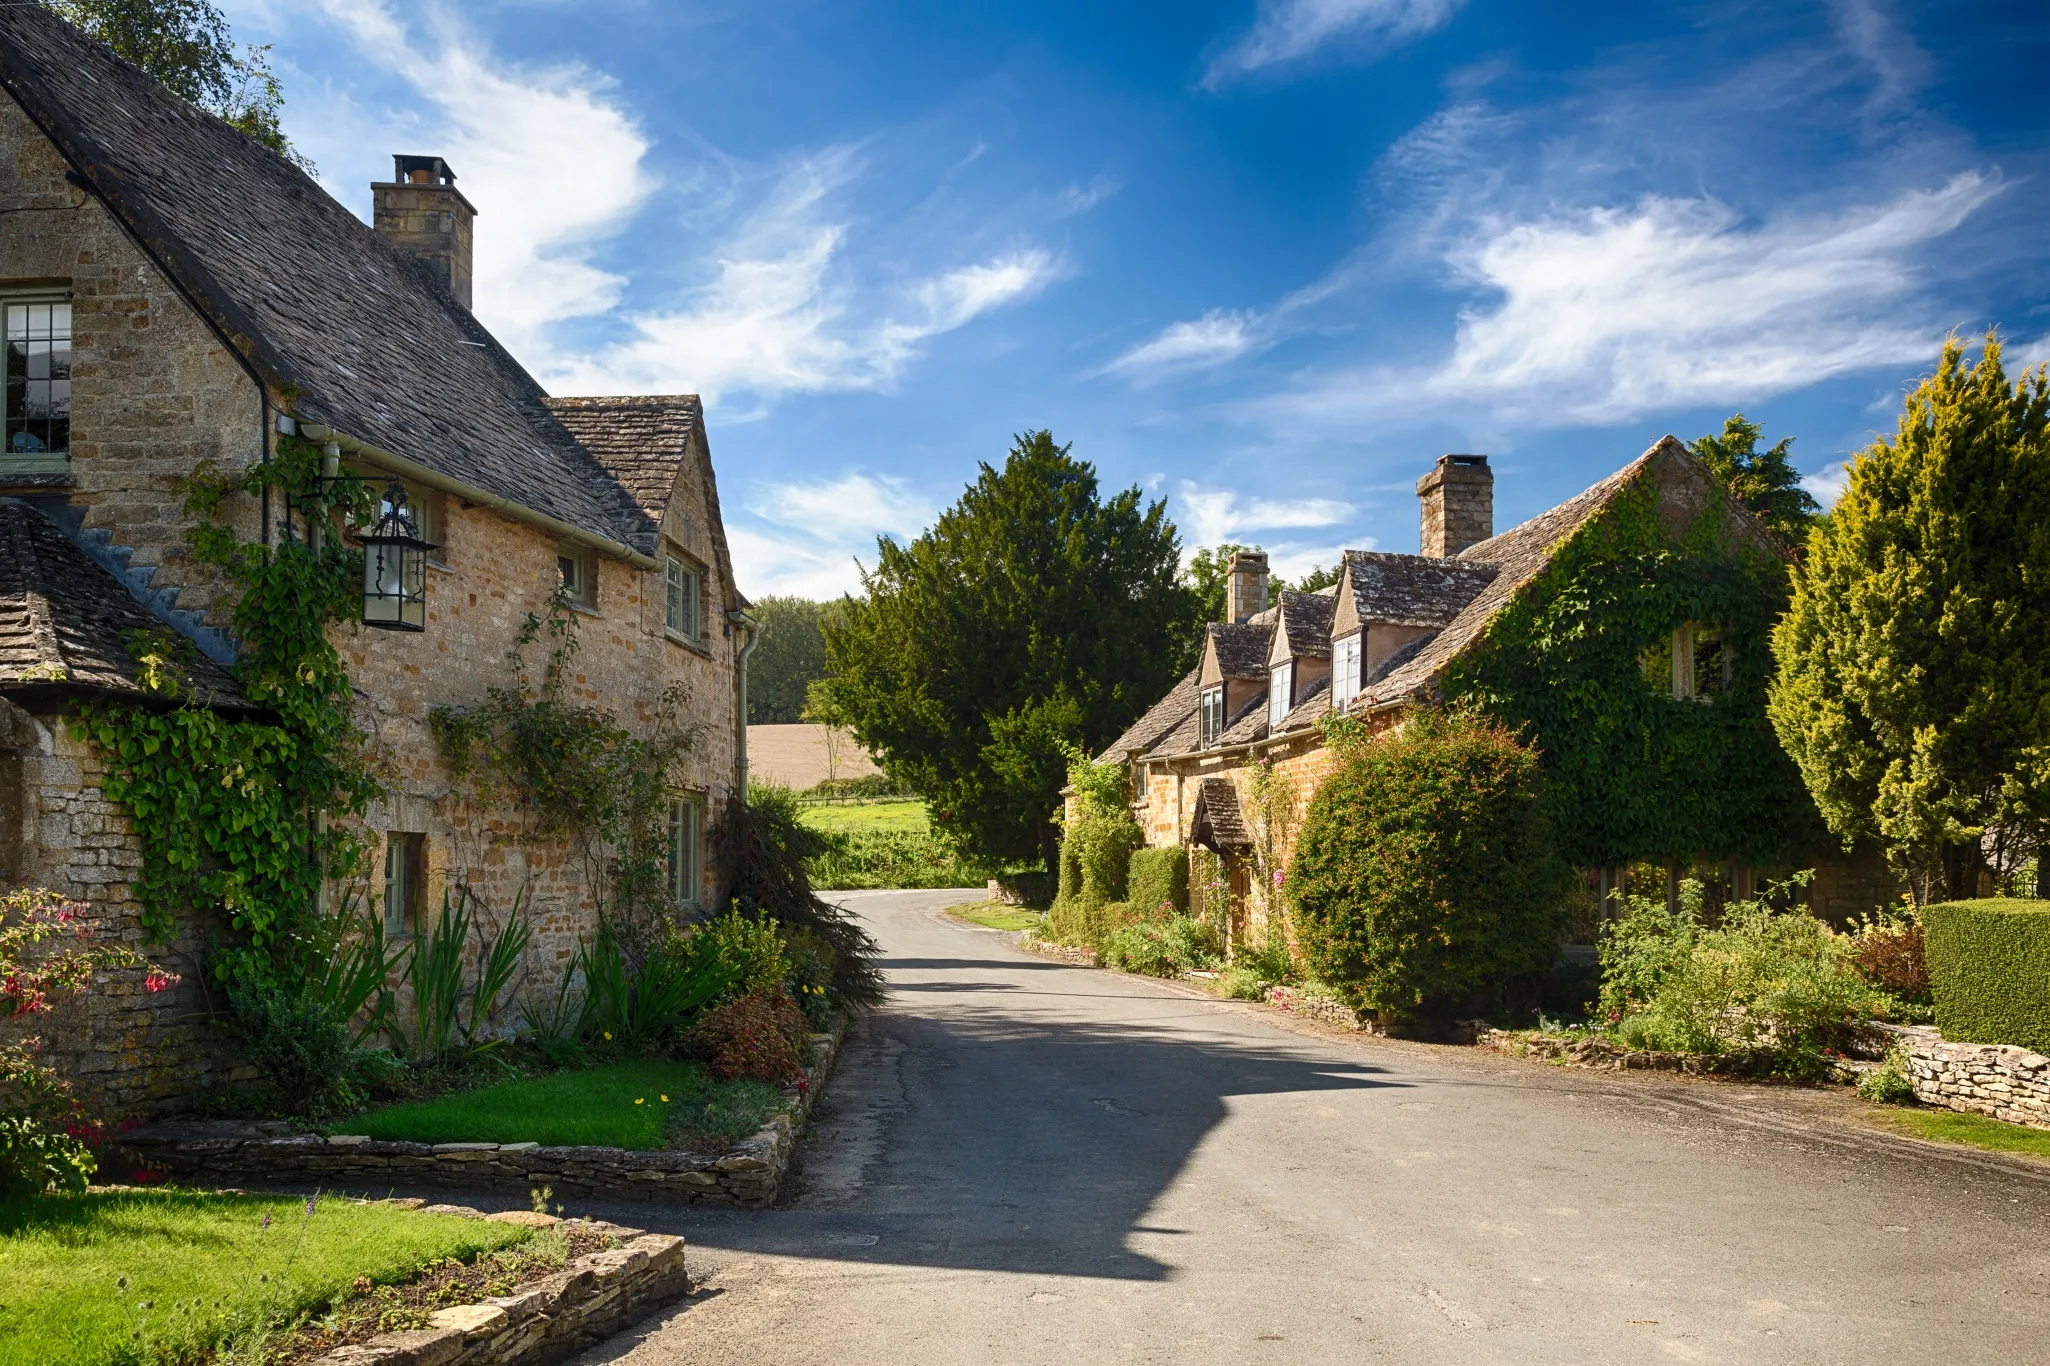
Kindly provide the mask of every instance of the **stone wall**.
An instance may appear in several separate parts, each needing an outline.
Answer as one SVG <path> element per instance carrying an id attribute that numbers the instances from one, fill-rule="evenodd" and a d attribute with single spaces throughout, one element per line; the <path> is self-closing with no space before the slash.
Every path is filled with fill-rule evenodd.
<path id="1" fill-rule="evenodd" d="M 1910 1079 L 1922 1103 L 2050 1130 L 2050 1058 L 2018 1046 L 1976 1044 L 1946 1041 L 1932 1025 L 1894 1029 L 1905 1045 Z"/>

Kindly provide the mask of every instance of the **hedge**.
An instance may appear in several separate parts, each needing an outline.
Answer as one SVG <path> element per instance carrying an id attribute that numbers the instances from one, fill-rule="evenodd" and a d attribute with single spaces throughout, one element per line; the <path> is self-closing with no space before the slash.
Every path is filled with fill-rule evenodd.
<path id="1" fill-rule="evenodd" d="M 1127 899 L 1145 916 L 1155 915 L 1164 903 L 1176 914 L 1186 914 L 1189 906 L 1189 861 L 1186 849 L 1178 845 L 1170 848 L 1142 848 L 1132 852 L 1129 863 Z"/>
<path id="2" fill-rule="evenodd" d="M 1963 1042 L 2016 1045 L 2050 1055 L 2050 901 L 1994 898 L 1930 905 L 1922 911 L 1926 955 L 1937 1024 L 1945 1039 Z"/>

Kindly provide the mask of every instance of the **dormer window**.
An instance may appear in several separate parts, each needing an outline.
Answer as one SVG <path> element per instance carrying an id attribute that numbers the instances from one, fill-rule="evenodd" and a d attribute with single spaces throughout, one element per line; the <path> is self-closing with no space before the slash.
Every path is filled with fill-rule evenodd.
<path id="1" fill-rule="evenodd" d="M 1202 691 L 1199 698 L 1199 718 L 1200 746 L 1207 749 L 1218 743 L 1224 728 L 1224 689 L 1221 684 Z"/>
<path id="2" fill-rule="evenodd" d="M 1362 682 L 1361 661 L 1362 633 L 1356 632 L 1333 642 L 1333 668 L 1331 689 L 1332 707 L 1341 711 L 1359 694 Z"/>
<path id="3" fill-rule="evenodd" d="M 68 468 L 70 428 L 71 339 L 72 305 L 63 298 L 9 296 L 0 310 L 0 329 L 4 329 L 5 363 L 4 441 L 0 441 L 0 468 L 9 473 L 64 473 Z"/>
<path id="4" fill-rule="evenodd" d="M 1294 704 L 1293 692 L 1294 662 L 1289 660 L 1274 666 L 1270 672 L 1269 707 L 1269 732 L 1278 730 Z"/>

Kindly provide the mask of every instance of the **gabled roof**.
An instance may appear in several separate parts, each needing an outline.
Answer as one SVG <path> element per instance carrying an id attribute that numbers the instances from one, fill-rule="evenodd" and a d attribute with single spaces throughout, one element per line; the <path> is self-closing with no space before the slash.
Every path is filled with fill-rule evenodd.
<path id="1" fill-rule="evenodd" d="M 1224 728 L 1217 742 L 1220 747 L 1248 743 L 1266 738 L 1268 730 L 1268 694 L 1263 691 L 1243 704 L 1238 711 L 1226 719 Z"/>
<path id="2" fill-rule="evenodd" d="M 1236 787 L 1228 778 L 1208 777 L 1200 781 L 1191 826 L 1191 840 L 1219 852 L 1252 848 L 1254 843 L 1245 825 Z"/>
<path id="3" fill-rule="evenodd" d="M 1151 749 L 1183 721 L 1194 715 L 1198 702 L 1198 670 L 1193 670 L 1176 683 L 1170 691 L 1106 748 L 1097 762 L 1127 762 Z"/>
<path id="4" fill-rule="evenodd" d="M 1340 617 L 1335 629 L 1348 632 L 1364 622 L 1416 627 L 1441 627 L 1447 624 L 1492 581 L 1499 569 L 1493 564 L 1384 552 L 1347 550 L 1343 557 Z"/>
<path id="5" fill-rule="evenodd" d="M 292 414 L 609 542 L 631 545 L 646 539 L 645 514 L 548 411 L 540 386 L 422 266 L 392 246 L 284 158 L 173 95 L 39 4 L 0 5 L 0 80 L 78 174 L 273 394 L 290 394 Z"/>
<path id="6" fill-rule="evenodd" d="M 1266 663 L 1271 666 L 1289 658 L 1329 658 L 1331 654 L 1331 629 L 1336 599 L 1333 594 L 1284 591 L 1278 605 L 1278 621 Z"/>
<path id="7" fill-rule="evenodd" d="M 16 500 L 0 500 L 0 695 L 110 693 L 136 699 L 164 696 L 144 688 L 136 653 L 151 638 L 172 638 L 175 632 L 136 600 L 127 586 L 94 561 L 42 512 Z M 177 662 L 187 684 L 211 706 L 248 707 L 225 670 L 188 647 Z"/>
<path id="8" fill-rule="evenodd" d="M 1236 680 L 1264 680 L 1268 672 L 1267 658 L 1273 631 L 1273 609 L 1268 609 L 1243 623 L 1212 623 L 1207 626 L 1204 666 L 1201 671 L 1203 677 L 1210 678 L 1213 663 L 1219 677 Z"/>

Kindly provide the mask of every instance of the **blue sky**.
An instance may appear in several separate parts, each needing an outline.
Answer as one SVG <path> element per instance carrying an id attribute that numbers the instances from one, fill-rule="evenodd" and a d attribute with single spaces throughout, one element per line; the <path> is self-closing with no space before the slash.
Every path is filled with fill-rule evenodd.
<path id="1" fill-rule="evenodd" d="M 825 595 L 852 588 L 879 532 L 913 535 L 1020 431 L 1049 426 L 1114 487 L 1137 483 L 1167 500 L 1189 548 L 1225 539 L 1264 544 L 1287 574 L 1352 547 L 1417 548 L 1413 480 L 1444 450 L 1492 455 L 1500 528 L 1573 494 L 1669 431 L 1691 439 L 1738 407 L 1784 436 L 1826 500 L 1845 456 L 1893 424 L 1902 388 L 1930 368 L 1945 333 L 1999 327 L 2022 358 L 2050 358 L 2049 20 L 2016 3 L 1546 4 L 1491 0 L 1182 0 L 1175 4 L 1033 3 L 381 3 L 377 0 L 228 0 L 239 38 L 271 43 L 288 92 L 285 126 L 333 193 L 363 215 L 394 151 L 445 155 L 478 208 L 477 312 L 555 393 L 702 392 L 743 589 Z"/>

